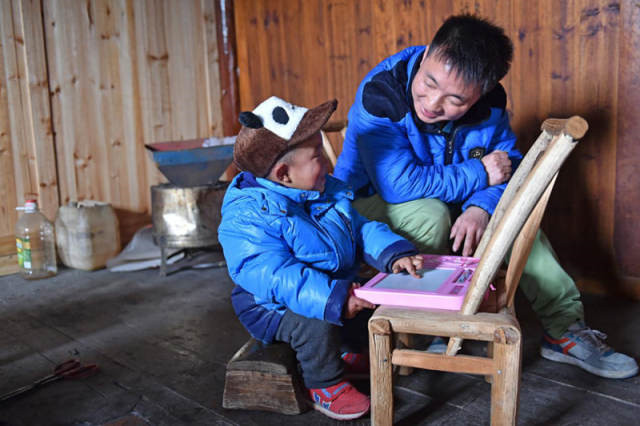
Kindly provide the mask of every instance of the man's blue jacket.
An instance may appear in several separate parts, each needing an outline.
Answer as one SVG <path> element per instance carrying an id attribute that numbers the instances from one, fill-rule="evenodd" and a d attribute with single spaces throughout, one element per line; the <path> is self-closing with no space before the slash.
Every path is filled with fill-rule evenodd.
<path id="1" fill-rule="evenodd" d="M 222 219 L 218 231 L 219 240 L 223 248 L 230 276 L 236 284 L 232 294 L 232 304 L 240 320 L 254 338 L 270 343 L 273 339 L 286 308 L 300 315 L 327 321 L 340 325 L 344 303 L 362 259 L 379 270 L 390 272 L 391 265 L 398 258 L 418 253 L 415 247 L 403 238 L 395 234 L 384 224 L 368 220 L 357 213 L 351 206 L 353 194 L 346 184 L 328 175 L 324 192 L 310 191 L 289 188 L 244 172 L 234 178 L 225 195 L 222 207 Z"/>
<path id="2" fill-rule="evenodd" d="M 488 186 L 487 174 L 479 158 L 495 150 L 507 151 L 515 169 L 522 157 L 515 147 L 516 138 L 510 127 L 506 106 L 506 94 L 500 85 L 479 99 L 464 116 L 454 122 L 427 124 L 419 120 L 414 112 L 411 85 L 425 51 L 425 45 L 408 48 L 384 60 L 367 75 L 359 86 L 354 103 L 348 115 L 348 126 L 342 151 L 333 174 L 352 186 L 357 197 L 368 196 L 378 193 L 387 203 L 400 203 L 422 198 L 435 198 L 451 205 L 462 205 L 462 211 L 473 204 L 492 214 L 507 184 Z"/>

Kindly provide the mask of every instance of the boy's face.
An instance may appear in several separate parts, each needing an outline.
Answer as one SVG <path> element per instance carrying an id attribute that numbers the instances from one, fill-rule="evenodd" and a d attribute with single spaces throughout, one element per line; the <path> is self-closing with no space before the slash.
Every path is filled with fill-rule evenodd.
<path id="1" fill-rule="evenodd" d="M 481 93 L 480 87 L 466 84 L 450 66 L 437 58 L 437 54 L 427 57 L 425 52 L 419 69 L 412 83 L 411 89 L 414 103 L 414 108 L 419 119 L 426 123 L 433 123 L 444 121 L 455 120 L 463 116 L 480 97 Z"/>
<path id="2" fill-rule="evenodd" d="M 287 186 L 304 190 L 312 190 L 322 192 L 325 188 L 326 175 L 328 172 L 328 163 L 322 147 L 322 137 L 320 132 L 316 132 L 313 136 L 298 145 L 293 152 L 288 165 L 288 173 L 290 182 L 284 184 Z"/>

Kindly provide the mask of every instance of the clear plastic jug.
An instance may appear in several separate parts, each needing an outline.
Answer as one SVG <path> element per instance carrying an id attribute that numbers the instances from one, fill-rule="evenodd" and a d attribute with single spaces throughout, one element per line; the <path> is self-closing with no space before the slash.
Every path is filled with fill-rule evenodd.
<path id="1" fill-rule="evenodd" d="M 24 211 L 16 223 L 16 242 L 17 252 L 20 274 L 26 279 L 37 279 L 44 278 L 56 275 L 57 271 L 57 262 L 56 258 L 54 229 L 53 225 L 38 209 L 36 200 L 27 200 L 24 207 L 19 207 L 16 209 Z"/>

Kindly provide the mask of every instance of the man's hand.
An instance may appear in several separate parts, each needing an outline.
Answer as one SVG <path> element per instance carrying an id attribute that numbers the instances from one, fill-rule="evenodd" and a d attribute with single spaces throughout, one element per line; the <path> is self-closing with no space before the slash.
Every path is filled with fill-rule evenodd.
<path id="1" fill-rule="evenodd" d="M 417 271 L 422 268 L 423 264 L 423 257 L 420 255 L 414 255 L 400 258 L 395 261 L 392 266 L 392 273 L 398 273 L 402 271 L 402 270 L 406 270 L 408 273 L 416 278 L 421 278 Z"/>
<path id="2" fill-rule="evenodd" d="M 450 239 L 454 239 L 452 250 L 457 252 L 464 240 L 464 245 L 462 253 L 463 256 L 470 256 L 477 246 L 489 222 L 489 214 L 484 210 L 475 206 L 470 206 L 467 210 L 460 215 L 451 228 Z"/>
<path id="3" fill-rule="evenodd" d="M 481 161 L 486 171 L 488 178 L 488 185 L 491 186 L 506 182 L 511 176 L 512 169 L 511 162 L 506 152 L 497 150 L 483 157 Z"/>
<path id="4" fill-rule="evenodd" d="M 354 293 L 354 289 L 360 287 L 360 284 L 354 282 L 351 287 L 349 291 L 348 297 L 343 309 L 344 309 L 343 316 L 346 319 L 351 319 L 355 317 L 360 311 L 366 308 L 369 309 L 374 309 L 375 305 L 363 299 L 357 297 Z"/>

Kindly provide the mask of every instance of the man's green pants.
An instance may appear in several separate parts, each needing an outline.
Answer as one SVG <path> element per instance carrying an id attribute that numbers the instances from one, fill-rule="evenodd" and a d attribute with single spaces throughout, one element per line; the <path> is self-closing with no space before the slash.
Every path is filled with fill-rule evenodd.
<path id="1" fill-rule="evenodd" d="M 546 236 L 540 231 L 535 240 L 519 285 L 538 316 L 546 332 L 554 338 L 559 338 L 571 324 L 584 318 L 583 308 L 578 290 L 573 280 L 561 267 Z M 447 205 L 436 199 L 422 199 L 396 204 L 388 204 L 377 195 L 369 197 L 355 201 L 354 205 L 358 212 L 367 218 L 385 223 L 395 232 L 411 241 L 422 253 L 445 254 L 450 252 L 450 243 L 449 236 L 452 220 Z"/>

